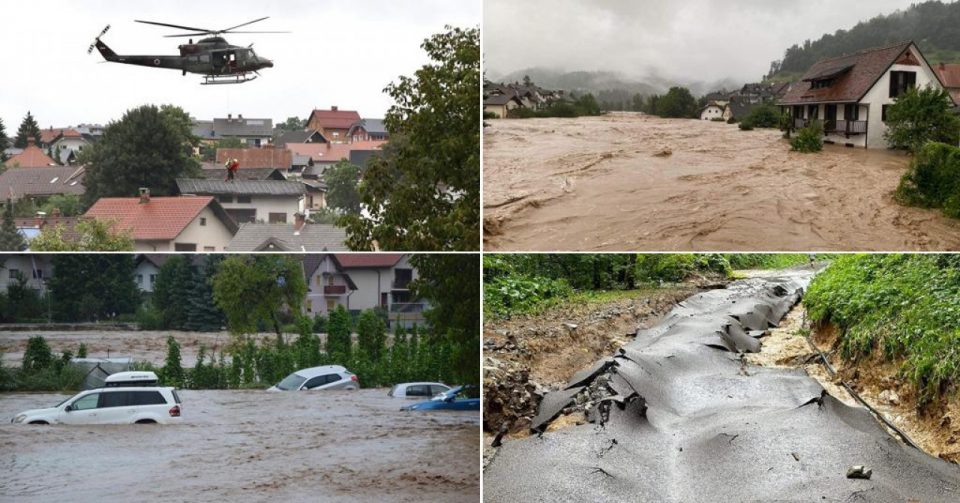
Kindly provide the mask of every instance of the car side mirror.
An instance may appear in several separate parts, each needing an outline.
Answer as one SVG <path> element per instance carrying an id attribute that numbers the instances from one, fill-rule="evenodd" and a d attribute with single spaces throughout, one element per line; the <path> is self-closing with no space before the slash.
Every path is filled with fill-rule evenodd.
<path id="1" fill-rule="evenodd" d="M 70 412 L 75 409 L 73 409 L 72 405 L 68 405 L 64 410 L 66 411 L 64 412 Z"/>

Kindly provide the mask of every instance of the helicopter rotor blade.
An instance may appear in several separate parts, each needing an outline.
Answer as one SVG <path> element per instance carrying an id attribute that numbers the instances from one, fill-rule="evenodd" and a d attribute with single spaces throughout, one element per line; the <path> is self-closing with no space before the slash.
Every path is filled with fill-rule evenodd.
<path id="1" fill-rule="evenodd" d="M 220 32 L 228 32 L 234 29 L 252 24 L 258 22 L 265 20 L 269 18 L 269 15 L 268 17 L 264 17 L 238 25 L 228 28 L 221 30 L 218 31 Z"/>
<path id="2" fill-rule="evenodd" d="M 217 32 L 195 32 L 197 33 L 192 33 L 172 35 L 165 35 L 164 38 L 183 38 L 197 36 L 213 35 L 217 35 Z"/>
<path id="3" fill-rule="evenodd" d="M 157 22 L 140 20 L 135 20 L 135 22 L 154 25 L 174 28 L 179 29 L 209 33 L 215 33 L 217 30 L 211 30 L 204 28 L 189 27 L 185 26 Z"/>
<path id="4" fill-rule="evenodd" d="M 290 31 L 226 31 L 221 33 L 240 34 L 284 34 L 293 33 Z"/>

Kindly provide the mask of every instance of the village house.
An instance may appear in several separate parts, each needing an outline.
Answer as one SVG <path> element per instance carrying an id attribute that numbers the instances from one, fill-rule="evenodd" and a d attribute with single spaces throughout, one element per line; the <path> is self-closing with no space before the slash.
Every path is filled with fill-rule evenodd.
<path id="1" fill-rule="evenodd" d="M 960 106 L 960 63 L 956 64 L 939 63 L 934 68 L 944 87 L 950 93 L 955 105 Z"/>
<path id="2" fill-rule="evenodd" d="M 178 189 L 182 195 L 194 195 L 213 196 L 236 223 L 253 222 L 285 223 L 294 221 L 294 215 L 304 211 L 304 196 L 306 189 L 302 183 L 293 181 L 259 180 L 237 180 L 229 181 L 206 179 L 176 179 Z"/>
<path id="3" fill-rule="evenodd" d="M 195 121 L 192 131 L 194 135 L 200 137 L 204 142 L 209 144 L 223 139 L 234 138 L 239 140 L 249 147 L 260 147 L 270 144 L 273 137 L 273 120 L 264 118 L 246 119 L 240 114 L 235 119 L 232 114 L 228 114 L 227 118 L 216 118 L 211 121 L 201 120 Z"/>
<path id="4" fill-rule="evenodd" d="M 34 168 L 41 167 L 56 166 L 57 164 L 53 159 L 46 155 L 40 147 L 36 145 L 33 138 L 28 138 L 28 145 L 19 153 L 8 158 L 4 165 L 9 168 Z"/>
<path id="5" fill-rule="evenodd" d="M 80 221 L 80 217 L 66 217 L 62 216 L 58 208 L 54 208 L 50 214 L 48 215 L 43 212 L 37 212 L 33 217 L 23 218 L 15 218 L 14 221 L 19 233 L 24 236 L 27 242 L 28 250 L 30 249 L 30 242 L 48 228 L 60 228 L 61 237 L 66 240 L 75 240 L 80 238 L 75 229 L 76 224 Z"/>
<path id="6" fill-rule="evenodd" d="M 418 278 L 417 269 L 411 265 L 409 254 L 379 254 L 329 254 L 308 256 L 304 257 L 304 271 L 308 289 L 305 310 L 309 313 L 327 316 L 338 306 L 342 306 L 352 313 L 357 314 L 362 310 L 380 308 L 387 312 L 391 325 L 399 321 L 404 327 L 423 322 L 423 311 L 427 307 L 424 301 L 414 298 L 410 290 L 410 282 Z"/>
<path id="7" fill-rule="evenodd" d="M 725 120 L 729 121 L 731 118 L 737 121 L 740 121 L 749 116 L 753 110 L 762 105 L 759 103 L 755 103 L 748 101 L 741 100 L 740 98 L 735 97 L 725 105 L 722 117 Z"/>
<path id="8" fill-rule="evenodd" d="M 350 134 L 351 128 L 362 120 L 357 111 L 339 110 L 338 106 L 334 106 L 329 110 L 314 109 L 309 116 L 307 123 L 307 129 L 320 131 L 323 136 L 331 143 L 346 143 L 350 142 Z"/>
<path id="9" fill-rule="evenodd" d="M 52 156 L 60 155 L 61 162 L 65 164 L 71 153 L 75 155 L 83 151 L 90 143 L 79 130 L 71 128 L 51 128 L 41 130 L 41 145 Z"/>
<path id="10" fill-rule="evenodd" d="M 304 179 L 316 179 L 324 173 L 326 169 L 342 161 L 351 161 L 356 160 L 362 168 L 371 155 L 381 149 L 385 142 L 381 141 L 364 141 L 346 144 L 337 144 L 333 143 L 321 144 L 299 144 L 291 143 L 286 146 L 294 155 L 308 156 L 312 163 L 301 173 Z"/>
<path id="11" fill-rule="evenodd" d="M 265 168 L 276 169 L 286 172 L 290 170 L 293 162 L 291 152 L 287 149 L 270 146 L 266 146 L 262 148 L 218 148 L 216 154 L 216 163 L 222 168 L 228 159 L 237 159 L 239 163 L 239 171 L 250 169 L 263 169 Z"/>
<path id="12" fill-rule="evenodd" d="M 382 141 L 389 141 L 389 134 L 382 119 L 364 119 L 352 125 L 348 132 L 351 142 Z"/>
<path id="13" fill-rule="evenodd" d="M 148 189 L 141 189 L 140 198 L 101 198 L 83 216 L 111 222 L 114 230 L 130 232 L 135 242 L 135 251 L 166 251 L 189 252 L 200 251 L 209 252 L 224 251 L 237 231 L 237 225 L 215 198 L 208 196 L 152 197 Z"/>
<path id="14" fill-rule="evenodd" d="M 726 102 L 718 101 L 708 103 L 701 111 L 700 116 L 701 120 L 705 120 L 722 119 L 726 108 Z"/>
<path id="15" fill-rule="evenodd" d="M 160 270 L 167 261 L 172 257 L 177 256 L 174 254 L 137 254 L 134 258 L 134 280 L 139 290 L 143 293 L 148 295 L 153 293 Z M 182 256 L 197 268 L 202 268 L 204 264 L 206 255 L 200 254 L 188 254 Z"/>
<path id="16" fill-rule="evenodd" d="M 825 141 L 851 146 L 869 148 L 887 148 L 888 144 L 884 137 L 887 127 L 885 123 L 887 110 L 897 97 L 912 87 L 924 87 L 943 88 L 942 82 L 912 41 L 865 51 L 850 55 L 822 60 L 813 65 L 804 75 L 801 82 L 794 83 L 778 104 L 791 115 L 793 128 L 802 128 L 813 120 L 822 121 L 825 132 Z"/>
<path id="17" fill-rule="evenodd" d="M 306 130 L 302 131 L 290 131 L 280 134 L 277 138 L 275 145 L 279 148 L 286 148 L 287 144 L 292 143 L 327 143 L 327 139 L 318 130 Z"/>
<path id="18" fill-rule="evenodd" d="M 26 282 L 26 287 L 41 292 L 45 290 L 47 281 L 52 277 L 53 271 L 52 259 L 54 255 L 34 254 L 0 254 L 0 292 L 6 292 L 9 286 L 17 281 L 22 277 Z"/>
<path id="19" fill-rule="evenodd" d="M 327 184 L 321 180 L 313 179 L 302 179 L 300 183 L 303 183 L 306 190 L 305 204 L 305 208 L 308 214 L 314 210 L 321 210 L 326 208 L 326 194 L 328 190 Z"/>
<path id="20" fill-rule="evenodd" d="M 242 223 L 233 239 L 228 245 L 227 250 L 233 252 L 257 252 L 261 251 L 274 252 L 292 251 L 296 252 L 319 251 L 350 251 L 345 244 L 346 234 L 344 229 L 329 224 L 313 224 L 306 221 L 306 214 L 297 213 L 292 223 Z"/>
<path id="21" fill-rule="evenodd" d="M 11 167 L 0 175 L 0 208 L 9 200 L 16 202 L 24 198 L 38 202 L 46 200 L 49 196 L 70 194 L 79 195 L 84 193 L 83 179 L 85 168 L 66 166 L 27 167 Z"/>
<path id="22" fill-rule="evenodd" d="M 523 104 L 519 98 L 513 95 L 500 94 L 487 97 L 484 101 L 484 113 L 493 115 L 497 118 L 504 118 L 508 117 L 510 111 L 523 107 Z"/>

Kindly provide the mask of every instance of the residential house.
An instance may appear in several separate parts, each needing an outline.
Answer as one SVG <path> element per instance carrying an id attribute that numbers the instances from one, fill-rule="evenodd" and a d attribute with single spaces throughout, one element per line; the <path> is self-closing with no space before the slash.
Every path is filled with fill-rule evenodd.
<path id="1" fill-rule="evenodd" d="M 308 213 L 312 210 L 320 210 L 326 208 L 326 201 L 325 199 L 328 188 L 326 183 L 322 181 L 314 179 L 302 179 L 301 181 L 306 189 L 305 208 Z"/>
<path id="2" fill-rule="evenodd" d="M 244 169 L 239 169 L 235 174 L 235 180 L 278 180 L 282 181 L 287 179 L 283 171 L 277 168 L 244 168 L 240 167 Z M 223 163 L 209 162 L 205 162 L 201 164 L 201 173 L 204 178 L 214 180 L 224 180 L 226 177 L 226 170 Z"/>
<path id="3" fill-rule="evenodd" d="M 304 211 L 304 196 L 306 189 L 302 183 L 293 181 L 259 180 L 237 180 L 229 181 L 205 179 L 176 179 L 181 195 L 193 195 L 214 196 L 236 223 L 255 222 L 286 223 L 294 221 L 294 215 Z"/>
<path id="4" fill-rule="evenodd" d="M 249 147 L 260 147 L 270 144 L 273 137 L 273 119 L 259 118 L 244 118 L 241 114 L 234 118 L 232 114 L 228 114 L 227 118 L 216 118 L 211 121 L 200 120 L 194 121 L 193 134 L 208 143 L 229 138 L 237 138 Z"/>
<path id="5" fill-rule="evenodd" d="M 57 164 L 54 160 L 45 154 L 41 148 L 36 145 L 33 138 L 28 138 L 28 145 L 23 151 L 9 158 L 4 164 L 9 168 L 13 167 L 30 168 L 56 166 Z"/>
<path id="6" fill-rule="evenodd" d="M 390 323 L 399 321 L 405 326 L 423 322 L 422 314 L 426 306 L 425 302 L 414 297 L 410 289 L 410 282 L 418 278 L 417 269 L 411 265 L 409 254 L 366 253 L 362 254 L 329 254 L 304 257 L 304 271 L 308 289 L 305 310 L 314 315 L 320 314 L 326 316 L 339 305 L 355 314 L 363 310 L 380 308 L 388 312 Z"/>
<path id="7" fill-rule="evenodd" d="M 701 110 L 700 115 L 701 120 L 705 120 L 722 119 L 723 117 L 726 106 L 726 102 L 718 102 L 714 101 L 709 103 Z"/>
<path id="8" fill-rule="evenodd" d="M 364 164 L 372 153 L 379 151 L 386 142 L 380 141 L 365 141 L 346 144 L 329 143 L 325 144 L 288 144 L 286 148 L 296 155 L 309 156 L 313 164 L 302 172 L 303 178 L 317 179 L 329 167 L 341 161 L 351 161 L 352 158 Z M 368 152 L 365 154 L 357 154 L 357 152 Z"/>
<path id="9" fill-rule="evenodd" d="M 941 63 L 933 67 L 946 90 L 950 93 L 955 105 L 960 106 L 960 64 L 951 64 Z"/>
<path id="10" fill-rule="evenodd" d="M 153 293 L 160 270 L 167 261 L 177 254 L 137 254 L 134 259 L 134 280 L 139 290 L 148 295 Z M 188 254 L 183 256 L 198 268 L 202 268 L 207 255 L 201 254 Z"/>
<path id="11" fill-rule="evenodd" d="M 728 121 L 732 118 L 737 121 L 743 120 L 745 118 L 750 115 L 753 110 L 762 104 L 743 100 L 740 98 L 736 97 L 724 106 L 723 119 Z"/>
<path id="12" fill-rule="evenodd" d="M 26 280 L 26 287 L 42 292 L 45 290 L 47 281 L 52 277 L 54 270 L 52 263 L 53 255 L 37 254 L 0 254 L 0 291 L 5 293 L 10 285 L 15 283 L 21 277 Z"/>
<path id="13" fill-rule="evenodd" d="M 320 131 L 323 136 L 331 143 L 346 143 L 350 142 L 350 133 L 351 127 L 361 121 L 360 115 L 355 111 L 339 110 L 338 106 L 334 106 L 329 110 L 314 109 L 309 116 L 307 123 L 307 129 Z"/>
<path id="14" fill-rule="evenodd" d="M 226 249 L 232 252 L 243 252 L 266 251 L 280 252 L 291 251 L 297 252 L 322 251 L 350 251 L 345 244 L 346 238 L 345 230 L 332 225 L 307 223 L 303 214 L 297 214 L 292 224 L 274 223 L 242 223 L 233 239 Z"/>
<path id="15" fill-rule="evenodd" d="M 67 164 L 66 161 L 80 153 L 90 143 L 79 130 L 71 128 L 51 128 L 41 130 L 41 147 L 45 148 L 49 155 L 56 157 L 60 155 L 60 160 L 62 164 Z"/>
<path id="16" fill-rule="evenodd" d="M 74 241 L 79 238 L 75 228 L 76 224 L 80 221 L 79 217 L 62 217 L 59 209 L 54 208 L 49 216 L 43 212 L 38 212 L 34 217 L 26 218 L 14 218 L 17 229 L 26 239 L 29 251 L 30 241 L 41 234 L 44 229 L 59 227 L 61 228 L 61 235 L 64 239 Z"/>
<path id="17" fill-rule="evenodd" d="M 27 167 L 11 167 L 0 175 L 0 207 L 8 199 L 14 202 L 24 198 L 35 200 L 45 199 L 53 195 L 62 195 L 66 194 L 79 195 L 84 193 L 83 179 L 85 168 L 66 166 Z"/>
<path id="18" fill-rule="evenodd" d="M 305 130 L 303 131 L 291 131 L 285 132 L 278 136 L 275 145 L 279 148 L 286 148 L 287 143 L 327 143 L 327 139 L 317 130 Z"/>
<path id="19" fill-rule="evenodd" d="M 239 170 L 269 168 L 278 169 L 284 172 L 289 171 L 292 165 L 292 153 L 287 149 L 275 148 L 271 145 L 263 148 L 217 148 L 216 162 L 222 168 L 227 159 L 237 159 L 240 165 Z"/>
<path id="20" fill-rule="evenodd" d="M 378 141 L 385 141 L 389 140 L 389 134 L 382 119 L 364 119 L 352 125 L 348 132 L 351 142 Z"/>
<path id="21" fill-rule="evenodd" d="M 87 212 L 84 216 L 113 222 L 113 229 L 129 231 L 134 239 L 136 251 L 167 251 L 188 252 L 199 251 L 212 252 L 225 250 L 237 231 L 237 225 L 216 199 L 208 196 L 151 197 L 148 189 L 141 189 L 140 198 L 101 198 Z"/>
<path id="22" fill-rule="evenodd" d="M 499 94 L 487 97 L 484 101 L 484 110 L 485 114 L 491 114 L 499 118 L 506 118 L 511 110 L 522 108 L 523 104 L 516 95 Z"/>
<path id="23" fill-rule="evenodd" d="M 865 148 L 888 148 L 884 134 L 886 130 L 886 111 L 898 96 L 913 87 L 943 88 L 943 83 L 913 41 L 898 44 L 864 51 L 855 54 L 822 60 L 813 65 L 803 76 L 801 81 L 792 85 L 778 104 L 791 115 L 793 128 L 801 128 L 813 120 L 824 122 L 825 141 Z"/>

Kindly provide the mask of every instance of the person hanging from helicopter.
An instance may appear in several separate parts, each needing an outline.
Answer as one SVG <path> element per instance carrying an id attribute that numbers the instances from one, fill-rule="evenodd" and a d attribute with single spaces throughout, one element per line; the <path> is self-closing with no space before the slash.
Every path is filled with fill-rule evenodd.
<path id="1" fill-rule="evenodd" d="M 236 173 L 239 168 L 239 161 L 235 158 L 228 158 L 225 163 L 225 167 L 227 172 L 226 176 L 225 181 L 234 181 Z"/>

